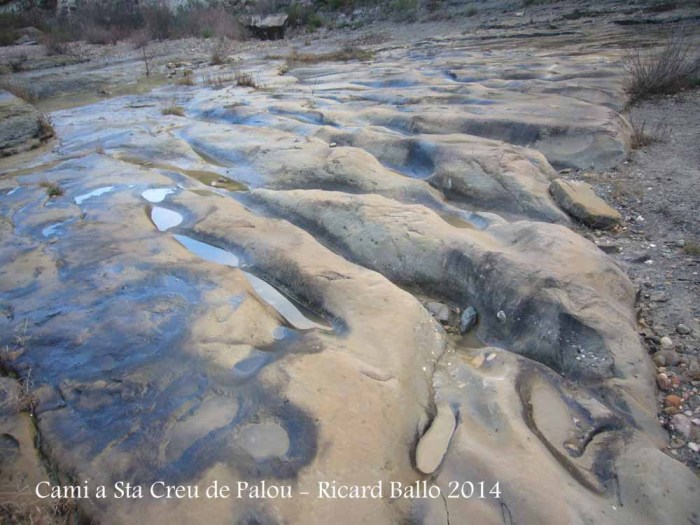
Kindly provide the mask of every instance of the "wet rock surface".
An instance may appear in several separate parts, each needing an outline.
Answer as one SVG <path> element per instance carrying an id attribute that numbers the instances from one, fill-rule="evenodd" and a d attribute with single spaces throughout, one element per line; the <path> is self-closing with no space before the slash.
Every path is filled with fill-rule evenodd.
<path id="1" fill-rule="evenodd" d="M 687 401 L 673 391 L 673 376 L 657 370 L 636 334 L 635 286 L 610 256 L 577 233 L 548 190 L 560 167 L 610 167 L 626 158 L 629 126 L 616 110 L 622 108 L 620 56 L 605 35 L 590 35 L 582 51 L 581 35 L 517 36 L 490 43 L 456 32 L 378 48 L 371 63 L 357 61 L 296 64 L 281 76 L 274 60 L 251 54 L 242 64 L 260 77 L 265 89 L 174 85 L 52 112 L 59 143 L 55 150 L 3 163 L 0 192 L 0 342 L 3 368 L 27 387 L 43 460 L 61 478 L 110 485 L 119 480 L 147 486 L 158 480 L 185 485 L 273 482 L 312 492 L 320 481 L 338 480 L 344 484 L 435 483 L 448 495 L 457 481 L 498 485 L 499 497 L 471 498 L 334 500 L 300 496 L 288 499 L 156 502 L 152 499 L 88 499 L 77 502 L 83 516 L 101 522 L 210 523 L 400 523 L 651 523 L 695 520 L 699 482 L 689 469 L 660 451 L 665 439 L 656 419 L 656 387 L 663 388 L 675 431 L 693 440 L 695 423 L 682 412 Z M 15 408 L 1 423 L 0 462 L 19 465 L 27 440 Z M 162 116 L 161 107 L 174 99 L 186 116 Z M 659 360 L 680 363 L 659 337 Z"/>

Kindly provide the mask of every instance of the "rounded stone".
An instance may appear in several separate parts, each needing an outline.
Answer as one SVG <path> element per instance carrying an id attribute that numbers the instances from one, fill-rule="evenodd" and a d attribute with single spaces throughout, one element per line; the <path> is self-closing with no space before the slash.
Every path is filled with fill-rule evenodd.
<path id="1" fill-rule="evenodd" d="M 677 325 L 676 330 L 679 334 L 683 335 L 687 335 L 691 333 L 691 331 L 692 331 L 690 327 L 682 323 Z"/>
<path id="2" fill-rule="evenodd" d="M 653 353 L 652 359 L 654 363 L 657 367 L 664 367 L 666 364 L 665 358 L 662 352 L 658 352 L 654 354 Z"/>
<path id="3" fill-rule="evenodd" d="M 657 375 L 656 380 L 658 386 L 660 390 L 665 391 L 670 389 L 671 385 L 670 381 L 668 377 L 665 373 L 661 373 Z"/>
<path id="4" fill-rule="evenodd" d="M 665 397 L 665 406 L 671 408 L 679 409 L 682 403 L 682 400 L 678 395 L 672 394 Z"/>
<path id="5" fill-rule="evenodd" d="M 675 351 L 670 349 L 667 349 L 662 352 L 665 362 L 665 366 L 676 366 L 680 363 L 680 358 L 679 354 Z"/>

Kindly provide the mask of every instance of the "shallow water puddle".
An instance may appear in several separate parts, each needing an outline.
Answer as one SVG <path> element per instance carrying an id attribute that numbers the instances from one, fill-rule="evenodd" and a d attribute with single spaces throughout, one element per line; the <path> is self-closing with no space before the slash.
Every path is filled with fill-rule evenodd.
<path id="1" fill-rule="evenodd" d="M 288 299 L 270 284 L 254 275 L 247 272 L 243 272 L 246 277 L 253 287 L 256 293 L 276 310 L 291 324 L 296 328 L 300 330 L 315 329 L 328 330 L 328 326 L 317 323 L 308 318 Z"/>
<path id="2" fill-rule="evenodd" d="M 464 229 L 476 229 L 476 226 L 459 216 L 455 214 L 451 213 L 439 213 L 440 217 L 447 223 L 457 228 Z"/>
<path id="3" fill-rule="evenodd" d="M 175 193 L 175 190 L 171 188 L 155 188 L 153 189 L 147 189 L 141 194 L 144 199 L 151 203 L 159 203 L 163 201 L 169 194 Z"/>
<path id="4" fill-rule="evenodd" d="M 69 219 L 67 220 L 52 224 L 42 229 L 42 235 L 47 238 L 52 236 L 57 233 L 57 230 L 61 227 L 74 221 L 76 219 Z"/>
<path id="5" fill-rule="evenodd" d="M 75 203 L 79 205 L 85 201 L 94 197 L 97 197 L 112 191 L 114 190 L 115 186 L 105 186 L 107 187 L 102 187 L 80 195 L 74 198 Z"/>
<path id="6" fill-rule="evenodd" d="M 165 208 L 154 206 L 151 211 L 151 219 L 158 229 L 163 232 L 178 225 L 183 222 L 183 216 L 179 213 Z"/>
<path id="7" fill-rule="evenodd" d="M 303 313 L 293 302 L 267 282 L 248 272 L 242 271 L 250 283 L 257 295 L 271 306 L 294 327 L 300 330 L 318 329 L 327 330 L 332 329 L 329 325 L 313 321 Z M 184 235 L 174 235 L 175 239 L 192 253 L 207 261 L 232 267 L 240 267 L 240 258 L 228 251 L 204 242 L 196 240 Z"/>
<path id="8" fill-rule="evenodd" d="M 175 239 L 192 253 L 207 261 L 233 267 L 239 267 L 239 258 L 229 251 L 219 248 L 207 243 L 196 240 L 184 235 L 174 235 Z"/>
<path id="9" fill-rule="evenodd" d="M 215 187 L 234 192 L 239 191 L 249 191 L 247 186 L 218 172 L 198 169 L 188 169 L 179 167 L 168 163 L 156 162 L 126 155 L 121 155 L 116 158 L 122 161 L 127 162 L 147 168 L 174 172 L 197 180 L 205 185 Z M 143 197 L 149 200 L 144 191 Z M 158 194 L 148 194 L 152 196 Z"/>

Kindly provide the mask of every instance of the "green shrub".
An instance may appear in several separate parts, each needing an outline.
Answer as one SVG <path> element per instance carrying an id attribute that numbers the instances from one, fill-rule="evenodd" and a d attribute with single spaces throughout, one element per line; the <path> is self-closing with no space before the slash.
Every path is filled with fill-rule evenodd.
<path id="1" fill-rule="evenodd" d="M 61 196 L 65 193 L 62 187 L 56 183 L 50 182 L 46 180 L 42 182 L 41 181 L 40 186 L 46 189 L 47 195 L 52 198 Z"/>

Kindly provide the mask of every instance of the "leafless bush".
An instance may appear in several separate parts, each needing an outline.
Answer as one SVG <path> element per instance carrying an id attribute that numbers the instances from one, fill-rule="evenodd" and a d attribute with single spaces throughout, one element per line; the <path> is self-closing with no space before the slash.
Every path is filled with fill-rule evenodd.
<path id="1" fill-rule="evenodd" d="M 57 31 L 52 31 L 43 35 L 42 42 L 46 49 L 48 55 L 65 55 L 69 53 L 70 48 L 68 42 L 70 38 L 67 34 Z"/>
<path id="2" fill-rule="evenodd" d="M 281 10 L 281 2 L 278 0 L 258 0 L 255 4 L 255 11 L 259 14 L 266 15 L 276 13 Z"/>
<path id="3" fill-rule="evenodd" d="M 214 46 L 212 50 L 210 65 L 219 65 L 224 64 L 228 55 L 228 42 L 225 37 L 221 37 Z"/>
<path id="4" fill-rule="evenodd" d="M 140 7 L 145 27 L 155 39 L 166 39 L 174 36 L 176 27 L 176 19 L 173 13 L 163 0 L 159 0 Z"/>
<path id="5" fill-rule="evenodd" d="M 107 27 L 90 23 L 91 22 L 87 21 L 81 24 L 81 35 L 84 40 L 92 44 L 105 45 L 113 45 L 122 40 L 126 39 L 131 35 L 131 31 L 121 28 L 115 26 Z"/>
<path id="6" fill-rule="evenodd" d="M 246 30 L 238 19 L 237 14 L 220 5 L 193 0 L 173 10 L 165 0 L 154 0 L 147 2 L 135 0 L 76 0 L 76 9 L 68 15 L 62 14 L 57 15 L 43 9 L 24 10 L 16 13 L 0 13 L 0 45 L 13 44 L 17 37 L 17 30 L 24 27 L 36 27 L 47 33 L 60 32 L 63 39 L 61 43 L 83 40 L 96 44 L 113 44 L 122 40 L 128 40 L 133 33 L 146 30 L 150 33 L 151 37 L 159 40 L 189 36 L 206 37 L 224 37 L 234 40 L 246 40 Z"/>
<path id="7" fill-rule="evenodd" d="M 144 64 L 146 77 L 150 77 L 152 62 L 156 55 L 156 51 L 155 47 L 152 43 L 152 35 L 146 28 L 137 32 L 132 35 L 132 42 L 135 48 L 140 51 L 140 57 Z"/>
<path id="8" fill-rule="evenodd" d="M 244 27 L 235 15 L 222 7 L 204 7 L 200 6 L 185 10 L 178 11 L 178 19 L 179 33 L 183 36 L 195 36 L 207 38 L 216 37 L 240 41 L 246 40 L 247 35 Z"/>
<path id="9" fill-rule="evenodd" d="M 147 29 L 143 29 L 133 33 L 131 36 L 131 42 L 136 49 L 141 49 L 148 46 L 152 39 L 151 33 Z"/>
<path id="10" fill-rule="evenodd" d="M 700 57 L 695 46 L 686 32 L 680 29 L 673 32 L 661 49 L 652 49 L 639 47 L 628 52 L 624 59 L 627 76 L 624 88 L 631 104 L 647 99 L 663 95 L 669 95 L 698 85 L 700 78 Z"/>

